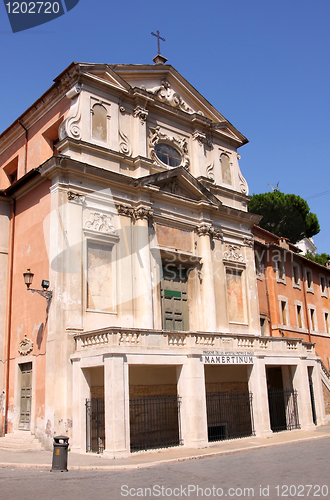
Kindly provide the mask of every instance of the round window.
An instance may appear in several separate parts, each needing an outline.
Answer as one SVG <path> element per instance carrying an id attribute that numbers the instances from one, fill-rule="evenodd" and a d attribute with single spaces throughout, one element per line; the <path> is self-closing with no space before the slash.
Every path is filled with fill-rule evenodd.
<path id="1" fill-rule="evenodd" d="M 165 164 L 172 167 L 176 167 L 180 165 L 182 160 L 180 153 L 175 149 L 169 145 L 161 143 L 155 146 L 155 151 L 158 158 Z"/>

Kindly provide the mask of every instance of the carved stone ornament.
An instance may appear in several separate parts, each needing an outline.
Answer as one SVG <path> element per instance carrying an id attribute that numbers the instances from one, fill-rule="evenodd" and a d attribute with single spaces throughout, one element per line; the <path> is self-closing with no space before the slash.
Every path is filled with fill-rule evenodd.
<path id="1" fill-rule="evenodd" d="M 33 349 L 33 341 L 27 338 L 26 334 L 25 333 L 24 339 L 21 340 L 18 345 L 18 353 L 23 356 L 24 356 L 30 353 Z"/>
<path id="2" fill-rule="evenodd" d="M 246 246 L 253 247 L 254 245 L 254 239 L 252 238 L 244 238 L 244 245 Z"/>
<path id="3" fill-rule="evenodd" d="M 151 150 L 151 156 L 155 163 L 162 166 L 164 165 L 158 157 L 154 148 L 159 143 L 165 143 L 170 145 L 176 149 L 180 153 L 181 157 L 181 162 L 180 166 L 182 166 L 188 170 L 190 164 L 190 160 L 188 154 L 188 147 L 186 138 L 179 139 L 161 132 L 160 129 L 160 125 L 155 127 L 150 127 L 149 130 L 150 141 L 149 143 Z"/>
<path id="4" fill-rule="evenodd" d="M 195 131 L 192 136 L 195 141 L 196 139 L 201 147 L 204 144 L 208 145 L 210 147 L 212 146 L 212 142 L 211 140 L 207 138 L 206 134 L 203 133 L 199 131 Z"/>
<path id="5" fill-rule="evenodd" d="M 223 253 L 223 258 L 227 260 L 230 260 L 238 262 L 244 262 L 244 260 L 242 254 L 238 252 L 240 252 L 240 247 L 235 245 L 227 244 L 226 246 L 227 250 Z"/>
<path id="6" fill-rule="evenodd" d="M 213 161 L 211 164 L 206 167 L 206 172 L 208 179 L 209 179 L 213 182 L 215 182 L 214 165 Z"/>
<path id="7" fill-rule="evenodd" d="M 238 165 L 238 172 L 240 183 L 240 188 L 242 193 L 246 195 L 248 195 L 249 191 L 248 185 L 246 180 L 243 176 L 240 170 L 240 168 Z M 238 160 L 240 159 L 240 155 L 237 156 Z"/>
<path id="8" fill-rule="evenodd" d="M 127 135 L 124 132 L 120 131 L 119 132 L 119 139 L 120 137 L 119 145 L 120 151 L 124 154 L 128 156 L 131 156 L 132 152 L 131 149 L 130 142 Z"/>
<path id="9" fill-rule="evenodd" d="M 85 201 L 85 196 L 78 193 L 75 193 L 71 191 L 68 191 L 67 194 L 68 201 L 74 201 L 80 203 L 84 203 Z"/>
<path id="10" fill-rule="evenodd" d="M 139 207 L 139 208 L 134 210 L 134 217 L 137 219 L 148 219 L 153 217 L 153 212 L 151 209 L 144 207 Z"/>
<path id="11" fill-rule="evenodd" d="M 110 222 L 111 219 L 109 215 L 100 213 L 101 212 L 91 212 L 91 220 L 87 221 L 85 224 L 85 229 L 88 229 L 100 232 L 109 234 L 116 235 L 118 234 L 115 228 Z"/>
<path id="12" fill-rule="evenodd" d="M 208 235 L 213 238 L 216 239 L 220 239 L 220 241 L 223 237 L 223 234 L 221 230 L 215 229 L 212 224 L 204 222 L 203 221 L 196 229 L 197 233 L 199 236 Z"/>
<path id="13" fill-rule="evenodd" d="M 148 111 L 144 108 L 138 105 L 138 106 L 135 107 L 133 114 L 134 117 L 138 117 L 140 120 L 140 121 L 142 124 L 146 122 L 148 114 Z"/>
<path id="14" fill-rule="evenodd" d="M 125 205 L 118 205 L 116 206 L 118 214 L 119 215 L 121 215 L 133 218 L 134 216 L 134 210 L 132 207 Z"/>
<path id="15" fill-rule="evenodd" d="M 196 112 L 185 102 L 181 96 L 172 89 L 170 83 L 165 79 L 163 79 L 160 86 L 153 88 L 147 90 L 156 96 L 159 101 L 166 103 L 173 107 L 177 108 L 187 113 L 192 114 Z"/>
<path id="16" fill-rule="evenodd" d="M 79 125 L 81 118 L 79 110 L 81 86 L 77 85 L 67 93 L 71 96 L 69 98 L 73 99 L 73 104 L 69 112 L 69 115 L 61 124 L 58 132 L 60 142 L 66 137 L 70 137 L 79 140 L 81 139 L 81 130 Z"/>

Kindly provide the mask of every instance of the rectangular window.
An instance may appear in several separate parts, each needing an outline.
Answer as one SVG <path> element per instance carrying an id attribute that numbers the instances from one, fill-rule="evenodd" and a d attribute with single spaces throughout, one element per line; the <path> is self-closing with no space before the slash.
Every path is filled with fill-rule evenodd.
<path id="1" fill-rule="evenodd" d="M 300 280 L 299 269 L 298 265 L 294 264 L 292 264 L 292 274 L 293 286 L 295 287 L 299 287 L 300 289 Z"/>
<path id="2" fill-rule="evenodd" d="M 282 325 L 286 325 L 288 324 L 287 311 L 287 302 L 282 300 L 281 303 L 281 311 Z"/>
<path id="3" fill-rule="evenodd" d="M 325 325 L 325 329 L 326 333 L 329 333 L 330 329 L 329 331 L 329 313 L 327 312 L 324 313 Z"/>
<path id="4" fill-rule="evenodd" d="M 298 328 L 303 328 L 302 310 L 302 306 L 299 304 L 296 305 L 297 313 L 297 318 Z"/>
<path id="5" fill-rule="evenodd" d="M 113 285 L 112 266 L 112 246 L 106 244 L 93 241 L 88 241 L 87 248 L 87 308 L 92 310 L 109 311 L 113 311 L 113 293 L 112 289 Z"/>
<path id="6" fill-rule="evenodd" d="M 284 262 L 281 260 L 276 260 L 276 265 L 277 281 L 284 283 L 286 282 L 285 269 Z"/>
<path id="7" fill-rule="evenodd" d="M 311 271 L 306 269 L 305 271 L 306 275 L 306 279 L 307 291 L 312 292 L 313 292 L 313 284 L 312 273 Z"/>
<path id="8" fill-rule="evenodd" d="M 321 295 L 326 296 L 327 296 L 326 281 L 324 276 L 321 275 L 319 276 L 320 282 Z"/>
<path id="9" fill-rule="evenodd" d="M 262 316 L 260 316 L 260 323 L 261 335 L 263 336 L 267 335 L 267 327 L 268 321 L 266 317 Z"/>
<path id="10" fill-rule="evenodd" d="M 311 329 L 312 331 L 316 331 L 316 313 L 315 309 L 311 307 L 310 310 Z"/>

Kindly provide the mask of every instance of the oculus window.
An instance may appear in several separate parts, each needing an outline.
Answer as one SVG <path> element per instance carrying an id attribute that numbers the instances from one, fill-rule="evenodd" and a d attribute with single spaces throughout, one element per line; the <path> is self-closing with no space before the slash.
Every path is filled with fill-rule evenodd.
<path id="1" fill-rule="evenodd" d="M 172 167 L 177 167 L 181 164 L 182 160 L 181 154 L 174 148 L 171 146 L 167 144 L 161 143 L 155 145 L 155 152 L 159 160 L 163 162 L 164 164 L 169 166 Z"/>

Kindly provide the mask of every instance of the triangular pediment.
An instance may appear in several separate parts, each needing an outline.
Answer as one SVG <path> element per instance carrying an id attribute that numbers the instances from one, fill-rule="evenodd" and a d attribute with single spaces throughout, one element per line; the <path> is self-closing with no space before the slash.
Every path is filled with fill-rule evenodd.
<path id="1" fill-rule="evenodd" d="M 221 201 L 217 198 L 194 177 L 182 167 L 178 167 L 168 171 L 155 174 L 140 179 L 136 182 L 140 186 L 154 186 L 159 188 L 159 194 L 169 195 L 174 198 L 190 200 L 198 202 L 200 201 L 204 201 L 210 204 L 218 206 L 221 205 Z"/>
<path id="2" fill-rule="evenodd" d="M 81 65 L 80 68 L 81 72 L 95 80 L 105 83 L 111 86 L 111 87 L 115 87 L 121 90 L 127 91 L 131 88 L 129 84 L 124 80 L 107 65 L 89 64 L 91 65 Z"/>
<path id="3" fill-rule="evenodd" d="M 166 106 L 178 109 L 183 112 L 190 115 L 196 126 L 197 131 L 199 127 L 199 120 L 201 124 L 205 123 L 214 130 L 224 134 L 242 144 L 246 143 L 247 139 L 212 105 L 178 72 L 171 65 L 112 65 L 111 68 L 124 80 L 133 88 L 141 89 L 146 92 L 156 100 L 154 101 Z"/>

